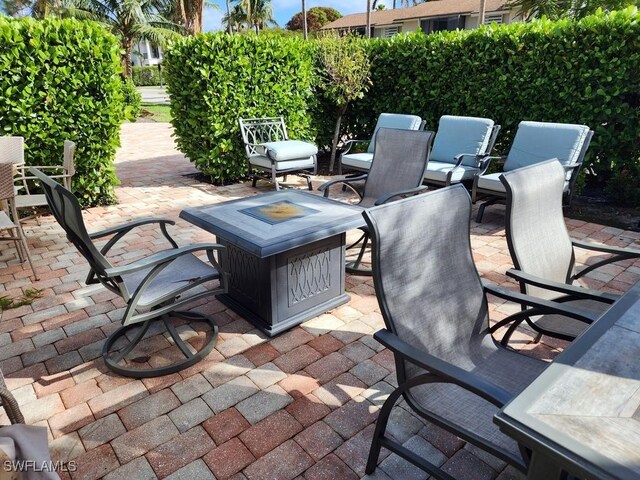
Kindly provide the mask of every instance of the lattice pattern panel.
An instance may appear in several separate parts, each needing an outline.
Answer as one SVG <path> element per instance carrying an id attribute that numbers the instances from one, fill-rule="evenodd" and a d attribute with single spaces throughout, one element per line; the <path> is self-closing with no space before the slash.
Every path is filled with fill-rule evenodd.
<path id="1" fill-rule="evenodd" d="M 327 248 L 323 248 L 312 252 L 308 252 L 302 255 L 290 258 L 288 265 L 288 299 L 290 307 L 296 304 L 331 289 L 331 275 L 330 271 L 331 259 L 331 249 Z"/>
<path id="2" fill-rule="evenodd" d="M 286 136 L 284 124 L 278 120 L 279 121 L 269 121 L 252 123 L 246 122 L 243 127 L 249 144 L 259 144 L 278 141 L 285 140 Z M 255 147 L 249 146 L 250 152 L 252 154 L 261 153 L 263 152 L 257 152 Z"/>
<path id="3" fill-rule="evenodd" d="M 229 266 L 229 270 L 234 273 L 230 277 L 230 290 L 240 294 L 253 302 L 260 304 L 261 300 L 259 281 L 259 259 L 232 245 L 227 245 L 227 251 Z"/>

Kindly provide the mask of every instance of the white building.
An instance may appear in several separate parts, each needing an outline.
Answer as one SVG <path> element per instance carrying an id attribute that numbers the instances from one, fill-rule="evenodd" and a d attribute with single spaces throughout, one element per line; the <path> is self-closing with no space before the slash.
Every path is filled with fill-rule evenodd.
<path id="1" fill-rule="evenodd" d="M 156 65 L 162 61 L 162 51 L 160 47 L 146 40 L 140 40 L 134 47 L 132 58 L 132 61 L 135 66 L 143 66 Z"/>
<path id="2" fill-rule="evenodd" d="M 372 37 L 390 37 L 397 34 L 420 30 L 426 33 L 448 30 L 465 29 L 472 29 L 478 26 L 480 0 L 438 0 L 419 4 L 412 7 L 371 11 L 371 17 Z M 506 24 L 522 19 L 519 11 L 508 9 L 506 0 L 486 0 L 485 24 L 495 23 Z M 321 30 L 336 30 L 341 33 L 351 31 L 355 31 L 364 34 L 366 26 L 366 12 L 344 16 L 324 26 Z"/>

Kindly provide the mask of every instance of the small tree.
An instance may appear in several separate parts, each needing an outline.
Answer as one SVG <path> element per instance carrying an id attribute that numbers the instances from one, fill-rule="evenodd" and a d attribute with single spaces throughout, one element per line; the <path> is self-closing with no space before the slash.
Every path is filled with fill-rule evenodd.
<path id="1" fill-rule="evenodd" d="M 332 173 L 334 167 L 337 147 L 340 136 L 340 131 L 342 119 L 350 103 L 363 97 L 371 84 L 370 75 L 370 62 L 361 39 L 349 36 L 339 37 L 334 35 L 323 38 L 318 44 L 318 52 L 320 87 L 327 99 L 333 102 L 337 109 L 337 116 L 332 145 L 329 169 Z"/>

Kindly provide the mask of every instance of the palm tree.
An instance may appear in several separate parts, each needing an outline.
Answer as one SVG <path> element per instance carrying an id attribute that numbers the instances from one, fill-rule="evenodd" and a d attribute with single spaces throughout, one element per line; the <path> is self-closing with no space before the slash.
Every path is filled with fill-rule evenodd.
<path id="1" fill-rule="evenodd" d="M 62 6 L 60 0 L 2 0 L 0 3 L 2 6 L 2 11 L 12 16 L 27 14 L 36 18 L 43 18 L 53 13 Z"/>
<path id="2" fill-rule="evenodd" d="M 370 38 L 371 34 L 371 6 L 372 8 L 371 0 L 367 0 L 366 24 L 366 29 L 365 36 L 366 38 Z"/>
<path id="3" fill-rule="evenodd" d="M 163 44 L 168 40 L 179 35 L 177 32 L 178 26 L 159 13 L 170 10 L 169 0 L 67 0 L 67 6 L 62 13 L 63 15 L 94 20 L 104 24 L 113 33 L 120 38 L 122 50 L 121 59 L 123 70 L 123 76 L 130 79 L 132 71 L 131 63 L 134 44 L 138 41 L 144 39 L 159 45 Z"/>
<path id="4" fill-rule="evenodd" d="M 235 5 L 222 19 L 222 24 L 226 26 L 228 32 L 237 32 L 242 31 L 246 21 L 247 17 L 246 13 L 241 5 Z"/>
<path id="5" fill-rule="evenodd" d="M 271 0 L 240 0 L 240 4 L 246 12 L 246 16 L 247 24 L 254 27 L 257 35 L 259 33 L 259 29 L 264 27 L 265 25 L 270 24 L 276 26 L 278 25 L 273 16 L 273 9 L 271 5 Z"/>
<path id="6" fill-rule="evenodd" d="M 306 0 L 302 0 L 302 10 L 303 30 L 303 36 L 305 40 L 308 40 L 307 21 Z"/>
<path id="7" fill-rule="evenodd" d="M 485 21 L 486 4 L 486 0 L 480 0 L 478 26 L 480 26 L 484 25 Z"/>

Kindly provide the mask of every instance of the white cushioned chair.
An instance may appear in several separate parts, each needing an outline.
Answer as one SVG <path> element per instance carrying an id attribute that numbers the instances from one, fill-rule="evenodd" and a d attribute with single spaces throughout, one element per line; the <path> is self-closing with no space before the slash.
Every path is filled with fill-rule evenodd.
<path id="1" fill-rule="evenodd" d="M 338 172 L 341 176 L 343 167 L 350 169 L 367 172 L 370 169 L 374 153 L 376 134 L 380 128 L 386 128 L 406 130 L 421 130 L 424 126 L 424 122 L 420 116 L 404 114 L 382 113 L 378 118 L 372 137 L 368 140 L 360 139 L 356 139 L 348 140 L 344 145 L 344 149 L 341 154 L 338 168 Z M 358 153 L 351 153 L 351 149 L 358 143 L 368 143 L 368 147 L 366 152 Z"/>
<path id="2" fill-rule="evenodd" d="M 474 203 L 478 198 L 478 194 L 484 194 L 490 198 L 479 207 L 476 221 L 481 222 L 485 207 L 504 199 L 506 195 L 505 188 L 500 179 L 501 172 L 493 173 L 486 173 L 493 159 L 499 159 L 505 161 L 502 171 L 506 172 L 532 165 L 551 159 L 557 159 L 565 169 L 565 181 L 564 190 L 565 204 L 569 206 L 574 192 L 574 186 L 592 137 L 594 133 L 585 125 L 542 122 L 522 121 L 519 126 L 507 157 L 488 157 L 482 160 L 481 170 L 475 175 L 472 190 L 472 199 Z"/>
<path id="3" fill-rule="evenodd" d="M 429 183 L 447 186 L 451 184 L 469 180 L 473 180 L 475 174 L 480 171 L 480 160 L 489 155 L 494 145 L 500 126 L 495 124 L 493 120 L 486 118 L 459 116 L 444 115 L 440 119 L 424 181 Z"/>
<path id="4" fill-rule="evenodd" d="M 309 142 L 289 139 L 283 117 L 266 117 L 262 118 L 238 119 L 249 164 L 249 173 L 252 178 L 252 184 L 254 188 L 259 178 L 271 181 L 275 184 L 276 190 L 279 190 L 278 176 L 283 176 L 285 181 L 287 174 L 301 174 L 306 178 L 308 189 L 313 190 L 309 174 L 315 174 L 317 170 L 317 147 Z M 270 174 L 266 176 L 256 172 L 264 172 Z"/>

